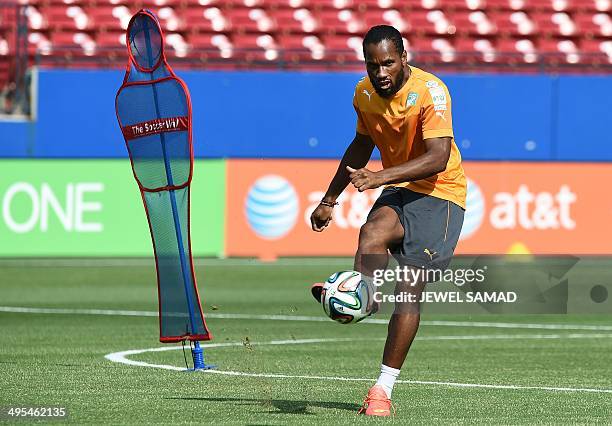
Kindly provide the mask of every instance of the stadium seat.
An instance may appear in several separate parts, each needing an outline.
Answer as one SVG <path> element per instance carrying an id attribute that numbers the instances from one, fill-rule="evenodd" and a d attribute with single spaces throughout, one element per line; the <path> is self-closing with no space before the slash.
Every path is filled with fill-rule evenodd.
<path id="1" fill-rule="evenodd" d="M 279 46 L 286 51 L 284 59 L 292 63 L 319 61 L 325 59 L 326 49 L 322 41 L 319 37 L 312 35 L 287 35 L 279 37 Z"/>
<path id="2" fill-rule="evenodd" d="M 96 42 L 99 48 L 107 49 L 108 48 L 125 48 L 125 32 L 122 31 L 118 32 L 108 32 L 98 33 L 96 37 Z"/>
<path id="3" fill-rule="evenodd" d="M 457 58 L 457 62 L 466 63 L 475 65 L 482 62 L 489 63 L 494 63 L 497 59 L 496 50 L 494 45 L 489 40 L 485 39 L 461 38 L 455 44 Z"/>
<path id="4" fill-rule="evenodd" d="M 592 16 L 591 21 L 594 25 L 596 29 L 595 32 L 598 36 L 608 37 L 612 36 L 612 19 L 609 13 L 597 13 Z"/>
<path id="5" fill-rule="evenodd" d="M 384 24 L 393 26 L 403 33 L 407 33 L 412 30 L 412 26 L 410 24 L 410 13 L 403 13 L 396 9 L 390 9 L 372 8 L 367 10 L 362 14 L 367 28 L 377 25 Z"/>
<path id="6" fill-rule="evenodd" d="M 585 62 L 595 65 L 612 64 L 612 44 L 610 41 L 592 40 L 583 40 L 580 46 L 580 50 L 585 57 L 584 63 Z"/>
<path id="7" fill-rule="evenodd" d="M 363 61 L 363 55 L 361 38 L 356 36 L 342 35 L 334 35 L 332 36 L 323 37 L 323 43 L 325 47 L 325 59 L 330 60 L 336 63 L 357 62 Z"/>
<path id="8" fill-rule="evenodd" d="M 456 57 L 456 49 L 449 41 L 442 38 L 415 37 L 410 39 L 411 45 L 411 53 L 417 62 L 429 65 L 442 62 L 446 63 L 454 61 Z"/>
<path id="9" fill-rule="evenodd" d="M 267 11 L 267 15 L 274 21 L 274 25 L 278 32 L 286 34 L 303 34 L 306 30 L 303 23 L 295 17 L 296 13 L 297 13 L 295 9 L 285 8 L 278 8 L 276 9 Z"/>
<path id="10" fill-rule="evenodd" d="M 498 54 L 499 52 L 498 62 L 500 62 L 517 65 L 522 64 L 532 64 L 537 62 L 539 57 L 535 45 L 530 39 L 520 38 L 510 38 L 508 39 L 500 39 L 497 46 Z"/>
<path id="11" fill-rule="evenodd" d="M 216 31 L 211 20 L 206 18 L 204 14 L 205 10 L 200 7 L 192 7 L 194 8 L 189 8 L 184 11 L 183 16 L 186 23 L 188 23 L 188 32 L 197 33 L 203 32 L 204 33 L 214 32 Z"/>
<path id="12" fill-rule="evenodd" d="M 47 19 L 36 6 L 32 5 L 26 6 L 25 12 L 30 30 L 43 30 L 48 28 L 48 24 Z"/>
<path id="13" fill-rule="evenodd" d="M 108 5 L 101 5 L 96 7 L 86 7 L 85 9 L 92 22 L 92 27 L 96 28 L 99 31 L 103 32 L 109 30 L 121 30 L 121 25 L 120 20 L 113 15 L 114 6 Z"/>
<path id="14" fill-rule="evenodd" d="M 168 32 L 185 31 L 188 27 L 188 22 L 181 16 L 171 7 L 167 6 L 158 9 L 158 16 L 163 29 Z"/>
<path id="15" fill-rule="evenodd" d="M 259 14 L 254 11 L 260 11 L 261 15 L 268 16 L 260 9 L 237 8 L 223 11 L 224 16 L 226 17 L 233 32 L 243 33 L 244 32 L 251 32 L 270 31 L 273 26 L 273 21 L 270 19 L 269 25 L 264 25 L 263 23 L 268 21 L 261 20 L 261 24 L 250 16 Z M 267 30 L 259 27 L 267 27 Z"/>
<path id="16" fill-rule="evenodd" d="M 75 32 L 64 32 L 56 31 L 51 33 L 51 42 L 54 48 L 59 47 L 64 47 L 75 48 L 79 46 L 74 40 Z"/>
<path id="17" fill-rule="evenodd" d="M 80 56 L 82 55 L 91 56 L 96 53 L 96 43 L 89 34 L 81 32 L 51 32 L 51 44 L 54 52 L 63 52 L 64 55 Z"/>
<path id="18" fill-rule="evenodd" d="M 474 34 L 473 30 L 470 30 L 472 27 L 475 31 L 475 33 L 481 36 L 484 35 L 489 36 L 497 34 L 497 28 L 494 22 L 490 16 L 482 11 L 479 10 L 475 11 L 470 11 L 467 17 L 467 21 L 473 26 L 466 24 L 467 29 L 470 34 Z M 459 24 L 455 21 L 457 26 L 460 30 L 464 29 L 463 25 L 459 26 Z"/>
<path id="19" fill-rule="evenodd" d="M 208 20 L 213 31 L 220 32 L 225 31 L 229 31 L 231 28 L 231 24 L 228 18 L 220 8 L 214 7 L 206 7 L 202 12 L 202 14 L 206 20 Z"/>
<path id="20" fill-rule="evenodd" d="M 209 33 L 207 34 L 192 34 L 188 36 L 187 41 L 190 47 L 190 52 L 192 56 L 204 59 L 232 59 L 234 56 L 234 44 L 225 34 L 213 34 Z"/>
<path id="21" fill-rule="evenodd" d="M 28 53 L 31 55 L 39 54 L 44 55 L 50 55 L 53 53 L 52 46 L 51 42 L 46 34 L 42 32 L 32 32 L 28 34 Z"/>
<path id="22" fill-rule="evenodd" d="M 512 36 L 531 36 L 537 33 L 538 26 L 533 17 L 528 14 L 524 12 L 519 10 L 511 13 L 507 16 L 508 22 L 514 25 L 514 29 L 512 32 Z"/>
<path id="23" fill-rule="evenodd" d="M 67 7 L 62 4 L 51 4 L 51 5 L 39 8 L 40 13 L 45 17 L 45 20 L 48 24 L 48 28 L 59 31 L 66 30 L 73 30 L 73 31 L 77 29 L 74 19 L 68 16 L 67 11 Z"/>
<path id="24" fill-rule="evenodd" d="M 547 64 L 555 66 L 561 65 L 567 63 L 577 63 L 580 58 L 576 55 L 571 55 L 572 51 L 571 46 L 562 50 L 561 45 L 562 42 L 555 39 L 539 39 L 537 47 L 543 61 Z"/>
<path id="25" fill-rule="evenodd" d="M 272 61 L 278 59 L 278 47 L 276 42 L 272 36 L 265 34 L 245 34 L 243 35 L 237 34 L 233 36 L 232 41 L 235 46 L 240 46 L 240 49 L 235 52 L 233 57 L 236 59 L 242 59 L 251 62 Z"/>
<path id="26" fill-rule="evenodd" d="M 9 45 L 8 40 L 6 36 L 0 34 L 0 56 L 1 56 L 5 57 L 9 55 Z M 4 62 L 5 61 L 0 61 L 0 62 Z"/>
<path id="27" fill-rule="evenodd" d="M 546 12 L 535 12 L 531 15 L 536 25 L 539 37 L 546 37 L 551 35 L 568 37 L 577 34 L 577 29 L 575 23 L 567 13 L 561 12 L 552 13 Z"/>

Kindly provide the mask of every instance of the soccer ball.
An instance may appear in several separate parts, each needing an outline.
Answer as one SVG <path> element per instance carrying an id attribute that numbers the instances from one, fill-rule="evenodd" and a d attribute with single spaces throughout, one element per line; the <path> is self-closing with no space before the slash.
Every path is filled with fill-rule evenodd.
<path id="1" fill-rule="evenodd" d="M 332 319 L 343 324 L 357 323 L 370 315 L 371 311 L 367 310 L 370 306 L 370 294 L 367 283 L 363 280 L 361 274 L 355 271 L 342 271 L 334 274 L 329 277 L 324 284 L 321 295 L 321 300 L 325 314 Z"/>

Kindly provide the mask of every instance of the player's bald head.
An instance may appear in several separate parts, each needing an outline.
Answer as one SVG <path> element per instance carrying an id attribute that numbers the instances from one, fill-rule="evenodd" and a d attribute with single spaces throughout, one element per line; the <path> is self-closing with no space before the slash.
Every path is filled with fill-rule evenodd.
<path id="1" fill-rule="evenodd" d="M 401 55 L 404 51 L 403 39 L 400 32 L 394 27 L 387 25 L 378 25 L 370 28 L 363 40 L 363 47 L 364 57 L 366 54 L 366 45 L 371 44 L 378 45 L 381 41 L 386 40 L 392 43 L 396 50 L 398 55 Z"/>

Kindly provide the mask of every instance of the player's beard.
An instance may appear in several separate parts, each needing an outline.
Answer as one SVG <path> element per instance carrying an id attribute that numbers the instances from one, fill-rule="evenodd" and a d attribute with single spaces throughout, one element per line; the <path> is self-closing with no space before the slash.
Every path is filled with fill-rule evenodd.
<path id="1" fill-rule="evenodd" d="M 370 79 L 375 90 L 378 95 L 384 98 L 389 98 L 396 94 L 401 88 L 404 80 L 405 74 L 404 67 L 402 67 L 398 73 L 394 82 L 388 89 L 382 90 L 374 79 Z"/>

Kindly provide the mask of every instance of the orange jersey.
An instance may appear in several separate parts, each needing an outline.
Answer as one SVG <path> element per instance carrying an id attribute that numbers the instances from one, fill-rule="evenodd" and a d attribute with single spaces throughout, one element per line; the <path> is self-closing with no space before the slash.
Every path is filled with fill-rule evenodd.
<path id="1" fill-rule="evenodd" d="M 357 85 L 354 95 L 353 104 L 357 113 L 357 133 L 370 136 L 381 153 L 383 167 L 388 168 L 402 164 L 425 153 L 424 139 L 442 137 L 454 137 L 452 128 L 451 101 L 448 89 L 439 78 L 418 68 L 410 66 L 411 74 L 407 82 L 393 97 L 388 99 L 380 97 L 375 91 L 368 77 L 364 77 Z M 410 182 L 398 183 L 390 185 L 404 187 L 413 191 L 448 200 L 465 208 L 466 190 L 467 186 L 460 153 L 453 138 L 451 145 L 450 156 L 445 170 L 429 178 Z"/>

